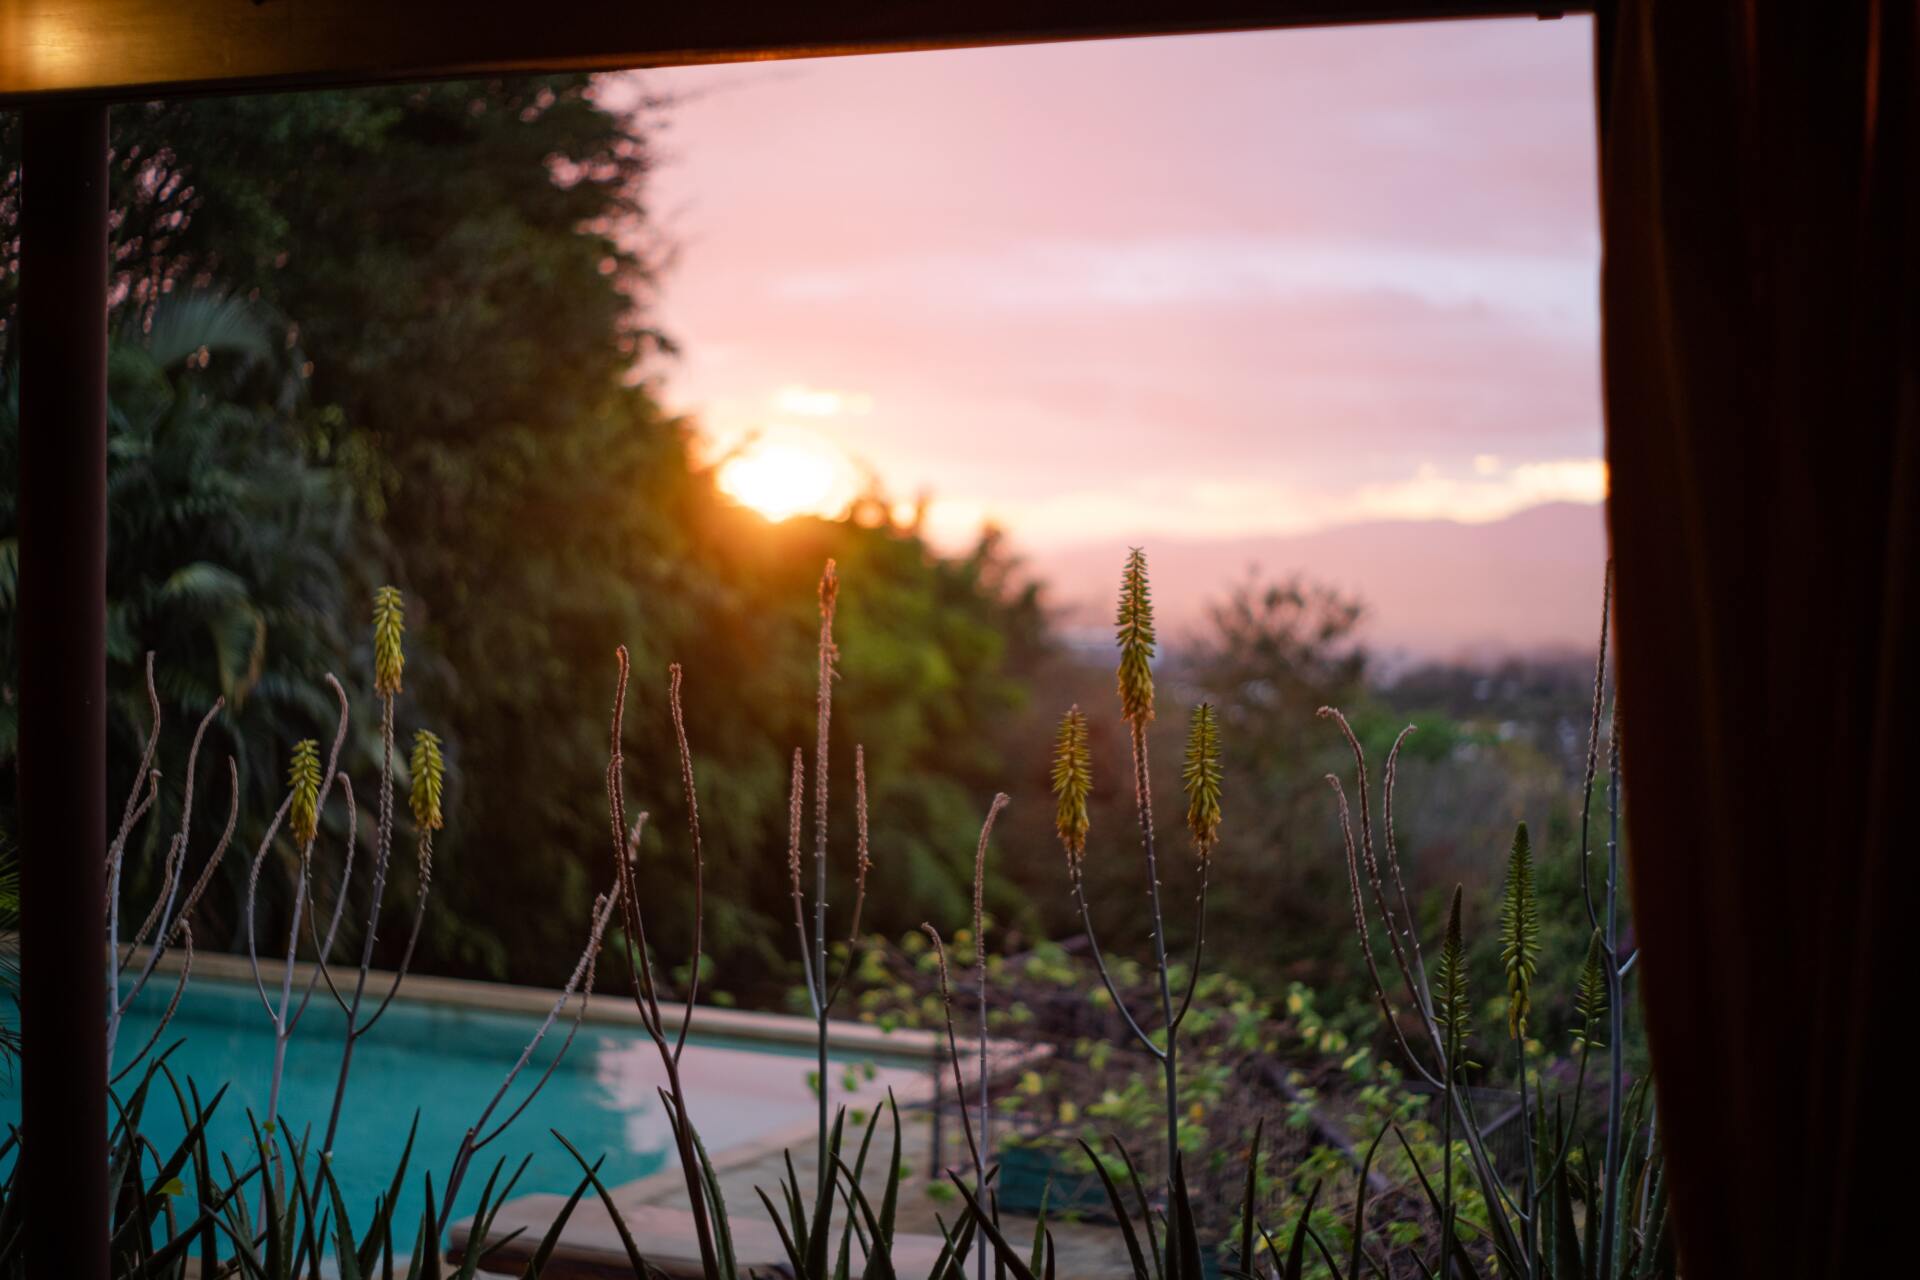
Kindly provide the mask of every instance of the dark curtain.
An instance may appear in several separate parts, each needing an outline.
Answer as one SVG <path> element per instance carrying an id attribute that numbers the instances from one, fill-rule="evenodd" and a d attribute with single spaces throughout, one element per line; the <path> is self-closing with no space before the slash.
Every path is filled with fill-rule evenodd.
<path id="1" fill-rule="evenodd" d="M 1915 1016 L 1910 895 L 1920 804 L 1920 330 L 1915 4 L 1624 0 L 1600 22 L 1604 353 L 1628 827 L 1645 1005 L 1684 1271 L 1692 1279 L 1910 1272 L 1910 1071 L 1893 1035 Z"/>

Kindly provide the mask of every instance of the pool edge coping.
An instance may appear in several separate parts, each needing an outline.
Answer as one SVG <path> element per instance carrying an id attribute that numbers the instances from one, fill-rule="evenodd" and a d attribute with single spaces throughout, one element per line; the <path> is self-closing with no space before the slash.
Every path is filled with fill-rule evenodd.
<path id="1" fill-rule="evenodd" d="M 410 973 L 402 985 L 401 998 L 417 1002 L 472 1009 L 544 1016 L 553 1009 L 560 990 Z M 693 1034 L 751 1042 L 809 1047 L 816 1043 L 816 1025 L 812 1017 L 696 1005 Z M 829 1021 L 829 1047 L 831 1051 L 865 1052 L 913 1060 L 937 1061 L 944 1058 L 944 1035 L 924 1028 L 899 1028 L 889 1031 L 865 1022 L 837 1019 Z M 588 1002 L 584 1023 L 645 1028 L 639 1012 L 626 993 L 600 992 Z M 248 957 L 226 953 L 196 952 L 191 961 L 192 975 L 230 982 L 251 983 L 255 975 Z M 284 961 L 263 959 L 259 963 L 260 976 L 273 986 L 284 974 Z M 156 971 L 177 974 L 186 962 L 180 951 L 170 950 L 162 955 Z M 686 1012 L 684 1003 L 661 1001 L 662 1022 L 676 1025 Z M 316 965 L 302 960 L 293 966 L 297 983 L 314 976 Z M 369 981 L 376 989 L 393 978 L 393 971 L 369 970 Z M 992 1042 L 1016 1048 L 1015 1041 Z"/>

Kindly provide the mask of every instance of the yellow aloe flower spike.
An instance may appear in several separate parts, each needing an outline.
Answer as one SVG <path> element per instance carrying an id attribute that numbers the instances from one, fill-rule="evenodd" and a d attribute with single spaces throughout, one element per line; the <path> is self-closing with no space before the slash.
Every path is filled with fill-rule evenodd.
<path id="1" fill-rule="evenodd" d="M 1057 732 L 1052 771 L 1052 789 L 1056 799 L 1056 829 L 1070 862 L 1077 865 L 1084 853 L 1085 840 L 1090 828 L 1088 801 L 1092 789 L 1087 720 L 1076 704 L 1063 715 Z"/>
<path id="2" fill-rule="evenodd" d="M 440 739 L 430 731 L 421 728 L 416 734 L 410 760 L 411 785 L 409 798 L 416 825 L 422 831 L 442 829 L 443 825 L 442 800 L 444 776 L 444 765 Z"/>
<path id="3" fill-rule="evenodd" d="M 1204 862 L 1218 840 L 1222 817 L 1220 795 L 1222 774 L 1217 717 L 1213 704 L 1203 702 L 1195 707 L 1191 716 L 1183 778 L 1188 803 L 1187 824 L 1199 856 Z"/>
<path id="4" fill-rule="evenodd" d="M 1154 691 L 1151 662 L 1155 652 L 1153 613 L 1144 552 L 1138 547 L 1130 551 L 1123 575 L 1116 621 L 1116 633 L 1121 652 L 1117 681 L 1124 719 L 1138 730 L 1154 718 Z"/>
<path id="5" fill-rule="evenodd" d="M 404 662 L 402 643 L 404 632 L 404 610 L 403 597 L 398 589 L 390 585 L 379 588 L 374 595 L 374 637 L 375 693 L 383 697 L 392 697 L 401 691 Z"/>
<path id="6" fill-rule="evenodd" d="M 304 846 L 313 840 L 317 829 L 318 814 L 317 809 L 321 777 L 317 740 L 305 739 L 295 745 L 289 770 L 288 784 L 292 791 L 289 813 L 289 829 L 297 844 Z"/>

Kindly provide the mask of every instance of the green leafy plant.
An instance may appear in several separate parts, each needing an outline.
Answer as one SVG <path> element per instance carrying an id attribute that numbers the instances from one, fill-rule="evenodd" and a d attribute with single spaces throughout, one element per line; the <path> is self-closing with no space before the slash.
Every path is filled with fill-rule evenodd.
<path id="1" fill-rule="evenodd" d="M 1507 987 L 1506 1031 L 1511 1042 L 1519 1100 L 1520 1170 L 1504 1172 L 1490 1155 L 1487 1130 L 1464 1085 L 1473 1006 L 1467 988 L 1460 890 L 1454 890 L 1439 959 L 1429 980 L 1402 875 L 1394 835 L 1392 803 L 1397 755 L 1411 728 L 1396 738 L 1384 768 L 1382 833 L 1375 838 L 1364 751 L 1344 716 L 1330 707 L 1321 711 L 1338 725 L 1354 757 L 1358 786 L 1358 831 L 1339 779 L 1328 777 L 1338 800 L 1355 926 L 1366 971 L 1386 1025 L 1409 1068 L 1440 1095 L 1444 1130 L 1440 1191 L 1426 1190 L 1443 1227 L 1437 1254 L 1423 1269 L 1436 1276 L 1481 1274 L 1456 1230 L 1452 1162 L 1455 1125 L 1464 1141 L 1466 1161 L 1486 1205 L 1486 1239 L 1502 1274 L 1559 1280 L 1604 1280 L 1673 1274 L 1664 1174 L 1646 1085 L 1627 1086 L 1621 1048 L 1624 1035 L 1622 988 L 1637 956 L 1620 954 L 1619 741 L 1617 717 L 1609 739 L 1607 785 L 1609 824 L 1604 898 L 1597 905 L 1587 881 L 1592 784 L 1599 754 L 1607 661 L 1604 602 L 1602 640 L 1597 663 L 1579 849 L 1585 904 L 1593 931 L 1585 962 L 1572 983 L 1580 1028 L 1574 1039 L 1580 1073 L 1565 1105 L 1546 1106 L 1530 1070 L 1527 1034 L 1540 942 L 1531 839 L 1523 823 L 1514 834 L 1501 910 L 1501 947 Z M 1609 1052 L 1602 1161 L 1596 1166 L 1585 1152 L 1578 1123 L 1589 1054 L 1603 1043 Z M 1396 1005 L 1376 959 L 1375 928 L 1382 934 L 1406 1004 Z M 1601 1019 L 1609 1021 L 1605 1041 L 1598 1040 Z"/>

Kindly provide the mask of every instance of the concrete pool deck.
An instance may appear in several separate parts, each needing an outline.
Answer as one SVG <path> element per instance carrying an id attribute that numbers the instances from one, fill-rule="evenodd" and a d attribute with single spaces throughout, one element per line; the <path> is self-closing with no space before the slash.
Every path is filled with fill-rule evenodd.
<path id="1" fill-rule="evenodd" d="M 882 1060 L 911 1073 L 893 1089 L 902 1110 L 902 1163 L 909 1172 L 902 1182 L 896 1254 L 904 1275 L 926 1274 L 939 1250 L 938 1214 L 953 1222 L 960 1202 L 931 1186 L 934 1151 L 933 1104 L 951 1088 L 944 1032 L 904 1028 L 888 1032 L 866 1023 L 836 1020 L 829 1024 L 829 1047 L 834 1056 Z M 734 1226 L 742 1267 L 753 1264 L 760 1274 L 784 1274 L 784 1255 L 754 1188 L 764 1188 L 777 1202 L 788 1150 L 804 1186 L 813 1182 L 816 1123 L 808 1121 L 710 1152 Z M 693 1246 L 684 1179 L 676 1164 L 611 1189 L 614 1200 L 650 1258 L 664 1267 Z M 400 993 L 407 1001 L 540 1018 L 552 1009 L 557 990 L 409 974 Z M 812 1018 L 698 1006 L 693 1019 L 693 1039 L 750 1048 L 757 1044 L 789 1054 L 814 1047 L 816 1031 Z M 591 1195 L 574 1212 L 548 1275 L 552 1279 L 629 1274 L 624 1252 L 604 1207 Z M 1127 1267 L 1123 1244 L 1112 1228 L 1055 1222 L 1061 1277 L 1122 1275 Z M 494 1238 L 526 1228 L 511 1248 L 535 1246 L 566 1197 L 537 1193 L 517 1198 L 502 1208 Z M 587 1007 L 586 1024 L 643 1030 L 641 1018 L 626 990 L 596 992 Z M 989 1041 L 990 1072 L 997 1081 L 1017 1074 L 1051 1052 L 1048 1046 Z M 194 977 L 251 985 L 254 973 L 246 956 L 202 952 L 193 958 Z M 863 1081 L 836 1096 L 836 1104 L 866 1112 L 885 1106 L 885 1088 Z M 865 1182 L 877 1204 L 892 1134 L 882 1118 Z M 940 1139 L 944 1164 L 964 1157 L 964 1139 L 950 1114 Z M 1032 1220 L 1008 1219 L 1009 1238 L 1023 1244 L 1032 1237 Z M 282 962 L 261 960 L 260 973 L 270 986 L 283 974 Z M 662 1002 L 663 1019 L 675 1027 L 685 1006 Z M 373 990 L 382 990 L 392 974 L 374 970 L 369 977 Z M 159 969 L 177 974 L 180 956 L 170 952 Z M 297 983 L 313 974 L 314 966 L 303 961 L 294 967 Z M 699 1081 L 688 1086 L 697 1119 L 699 1112 Z M 464 1224 L 457 1224 L 449 1240 L 464 1241 Z"/>
<path id="2" fill-rule="evenodd" d="M 925 1109 L 902 1110 L 902 1165 L 912 1172 L 901 1180 L 893 1261 L 902 1280 L 919 1280 L 929 1274 L 942 1246 L 941 1220 L 952 1224 L 962 1212 L 959 1198 L 928 1190 L 935 1183 L 926 1173 L 931 1146 L 930 1115 Z M 701 1276 L 684 1179 L 677 1167 L 612 1191 L 613 1198 L 643 1255 L 674 1280 Z M 788 1276 L 784 1251 L 755 1189 L 762 1189 L 778 1205 L 786 1169 L 783 1152 L 773 1149 L 715 1169 L 732 1227 L 741 1274 Z M 604 1207 L 590 1197 L 578 1206 L 545 1273 L 545 1280 L 595 1280 L 632 1275 L 623 1246 Z M 1055 1220 L 1049 1223 L 1057 1250 L 1057 1280 L 1106 1280 L 1131 1273 L 1121 1233 L 1112 1226 Z M 519 1228 L 523 1233 L 489 1261 L 500 1273 L 518 1274 L 563 1205 L 564 1195 L 522 1197 L 502 1209 L 489 1239 L 498 1241 Z M 884 1188 L 891 1132 L 884 1117 L 873 1139 L 878 1161 L 871 1156 L 861 1186 L 876 1208 Z M 803 1188 L 814 1186 L 816 1133 L 810 1129 L 792 1149 L 794 1168 Z M 1034 1218 L 1008 1215 L 1001 1229 L 1024 1253 L 1034 1233 Z M 464 1242 L 466 1223 L 456 1225 L 450 1239 Z"/>

